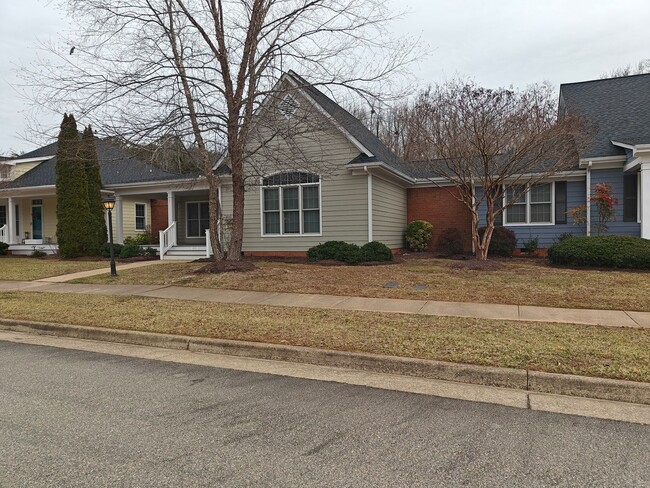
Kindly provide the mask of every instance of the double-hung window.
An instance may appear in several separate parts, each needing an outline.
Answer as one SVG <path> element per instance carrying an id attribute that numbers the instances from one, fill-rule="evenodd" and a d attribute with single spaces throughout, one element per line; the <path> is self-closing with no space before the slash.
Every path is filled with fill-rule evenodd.
<path id="1" fill-rule="evenodd" d="M 320 184 L 320 176 L 304 172 L 288 172 L 277 174 L 264 178 L 262 182 L 262 235 L 290 235 L 321 234 Z"/>
<path id="2" fill-rule="evenodd" d="M 541 183 L 528 186 L 512 186 L 507 188 L 505 194 L 505 203 L 507 207 L 505 211 L 505 225 L 514 225 L 553 224 L 553 199 L 554 187 L 553 183 Z"/>
<path id="3" fill-rule="evenodd" d="M 193 237 L 197 238 L 205 236 L 205 232 L 209 227 L 209 202 L 188 202 L 186 206 L 187 214 L 187 222 L 186 237 Z"/>
<path id="4" fill-rule="evenodd" d="M 146 230 L 146 204 L 136 203 L 135 206 L 135 229 L 138 231 L 142 231 Z"/>

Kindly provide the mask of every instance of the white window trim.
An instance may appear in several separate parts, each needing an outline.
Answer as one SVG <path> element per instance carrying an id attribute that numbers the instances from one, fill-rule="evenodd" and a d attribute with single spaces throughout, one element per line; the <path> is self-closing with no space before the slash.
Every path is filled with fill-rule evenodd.
<path id="1" fill-rule="evenodd" d="M 200 204 L 205 203 L 209 205 L 209 201 L 205 200 L 199 201 L 185 201 L 185 237 L 188 239 L 204 239 L 206 235 L 192 236 L 189 235 L 189 220 L 190 222 L 189 215 L 188 206 L 191 204 L 199 204 L 199 231 L 200 229 L 200 222 L 201 218 L 200 209 Z M 208 223 L 209 221 L 209 212 L 208 214 Z"/>
<path id="2" fill-rule="evenodd" d="M 555 225 L 555 204 L 556 200 L 555 187 L 555 181 L 547 182 L 542 181 L 534 184 L 535 185 L 526 184 L 525 198 L 526 204 L 526 223 L 508 223 L 507 218 L 507 213 L 510 207 L 505 208 L 507 201 L 507 186 L 505 189 L 503 196 L 503 203 L 504 207 L 503 216 L 503 227 L 519 227 L 542 226 L 550 226 Z M 530 187 L 539 184 L 551 184 L 551 222 L 530 222 L 531 214 Z"/>
<path id="3" fill-rule="evenodd" d="M 147 204 L 142 202 L 135 202 L 134 205 L 134 223 L 135 231 L 138 232 L 146 232 L 147 227 L 148 223 L 147 214 Z M 140 205 L 144 206 L 144 228 L 140 229 L 138 228 L 137 221 L 138 218 L 137 213 L 137 206 Z"/>
<path id="4" fill-rule="evenodd" d="M 319 181 L 311 183 L 303 183 L 280 185 L 263 185 L 263 177 L 260 181 L 260 229 L 262 237 L 281 237 L 322 236 L 323 225 L 322 196 L 322 179 L 320 175 L 313 174 L 319 177 Z M 299 187 L 299 213 L 300 217 L 299 221 L 300 229 L 300 233 L 284 233 L 283 224 L 283 201 L 282 188 Z M 318 186 L 319 206 L 319 228 L 321 230 L 317 233 L 304 233 L 303 196 L 303 186 Z M 279 210 L 280 216 L 280 233 L 274 234 L 269 234 L 265 233 L 264 224 L 264 188 L 279 188 Z M 316 210 L 314 209 L 306 209 L 309 210 Z"/>

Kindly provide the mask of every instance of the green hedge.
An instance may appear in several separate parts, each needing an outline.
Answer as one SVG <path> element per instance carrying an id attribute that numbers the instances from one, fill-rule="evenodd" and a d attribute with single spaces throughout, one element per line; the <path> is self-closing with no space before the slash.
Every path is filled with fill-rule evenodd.
<path id="1" fill-rule="evenodd" d="M 548 249 L 548 256 L 551 263 L 563 265 L 595 267 L 645 269 L 650 269 L 650 241 L 636 237 L 608 235 L 610 236 L 573 237 L 567 238 L 555 244 Z"/>
<path id="2" fill-rule="evenodd" d="M 8 253 L 8 251 L 9 245 L 5 243 L 0 243 L 0 255 L 7 255 Z"/>
<path id="3" fill-rule="evenodd" d="M 350 264 L 357 264 L 362 262 L 377 261 L 388 261 L 392 260 L 392 252 L 386 245 L 376 241 L 368 243 L 361 247 L 355 244 L 347 243 L 343 241 L 329 241 L 310 248 L 307 252 L 308 259 L 313 261 L 324 260 L 334 260 Z"/>

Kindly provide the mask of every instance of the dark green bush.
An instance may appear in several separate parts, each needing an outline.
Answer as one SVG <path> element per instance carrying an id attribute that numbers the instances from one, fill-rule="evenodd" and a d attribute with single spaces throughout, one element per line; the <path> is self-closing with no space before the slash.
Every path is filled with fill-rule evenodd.
<path id="1" fill-rule="evenodd" d="M 360 247 L 355 244 L 347 243 L 343 241 L 328 241 L 311 248 L 307 251 L 307 255 L 310 260 L 334 260 L 344 262 L 350 264 L 357 264 L 362 260 Z"/>
<path id="2" fill-rule="evenodd" d="M 456 228 L 448 228 L 439 237 L 436 244 L 436 251 L 445 256 L 451 256 L 464 253 L 464 249 L 462 232 Z"/>
<path id="3" fill-rule="evenodd" d="M 393 259 L 393 255 L 391 249 L 383 243 L 377 241 L 373 241 L 364 245 L 360 248 L 362 261 L 364 262 L 375 261 L 390 261 Z"/>
<path id="4" fill-rule="evenodd" d="M 7 243 L 1 243 L 0 241 L 0 255 L 7 255 L 9 246 Z"/>
<path id="5" fill-rule="evenodd" d="M 33 258 L 41 258 L 47 256 L 47 253 L 40 249 L 36 248 L 34 248 L 30 256 Z"/>
<path id="6" fill-rule="evenodd" d="M 524 251 L 529 254 L 532 254 L 536 252 L 539 246 L 539 239 L 537 237 L 526 240 L 523 245 Z"/>
<path id="7" fill-rule="evenodd" d="M 650 269 L 650 241 L 636 237 L 608 235 L 610 236 L 572 237 L 561 241 L 551 246 L 548 250 L 548 256 L 551 263 L 563 265 L 597 267 L 617 268 Z"/>
<path id="8" fill-rule="evenodd" d="M 119 257 L 125 259 L 140 256 L 144 254 L 144 250 L 140 246 L 137 239 L 130 237 L 124 238 L 124 243 L 120 252 Z"/>
<path id="9" fill-rule="evenodd" d="M 504 227 L 498 226 L 494 228 L 488 251 L 488 254 L 494 256 L 499 256 L 510 257 L 512 255 L 517 243 L 517 239 L 514 232 Z M 486 228 L 482 226 L 479 230 L 479 237 L 482 239 Z"/>
<path id="10" fill-rule="evenodd" d="M 146 247 L 143 251 L 143 255 L 149 257 L 154 257 L 158 256 L 158 249 L 153 247 Z"/>
<path id="11" fill-rule="evenodd" d="M 110 257 L 110 248 L 108 243 L 105 243 L 101 248 L 100 253 L 102 256 L 107 258 Z M 119 257 L 123 247 L 121 244 L 114 243 L 114 253 L 116 257 Z"/>
<path id="12" fill-rule="evenodd" d="M 422 252 L 427 250 L 431 238 L 433 226 L 429 222 L 422 220 L 414 220 L 408 224 L 405 233 L 405 239 L 410 250 L 416 252 Z"/>

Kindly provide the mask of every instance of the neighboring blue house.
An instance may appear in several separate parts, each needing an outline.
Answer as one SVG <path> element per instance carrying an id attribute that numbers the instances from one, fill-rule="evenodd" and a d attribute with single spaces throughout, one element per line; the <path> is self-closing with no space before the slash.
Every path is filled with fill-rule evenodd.
<path id="1" fill-rule="evenodd" d="M 586 147 L 581 150 L 575 169 L 556 174 L 545 182 L 532 186 L 521 201 L 504 210 L 503 225 L 516 233 L 520 247 L 527 239 L 538 238 L 540 248 L 549 248 L 564 232 L 576 235 L 596 235 L 598 216 L 596 208 L 589 203 L 588 196 L 593 194 L 594 185 L 608 182 L 619 202 L 614 220 L 609 222 L 607 234 L 639 236 L 650 240 L 650 74 L 646 74 L 560 85 L 560 114 L 567 113 L 583 116 L 594 131 Z M 584 205 L 588 206 L 587 223 L 578 225 L 572 221 L 571 209 Z M 485 208 L 481 210 L 484 225 Z"/>

